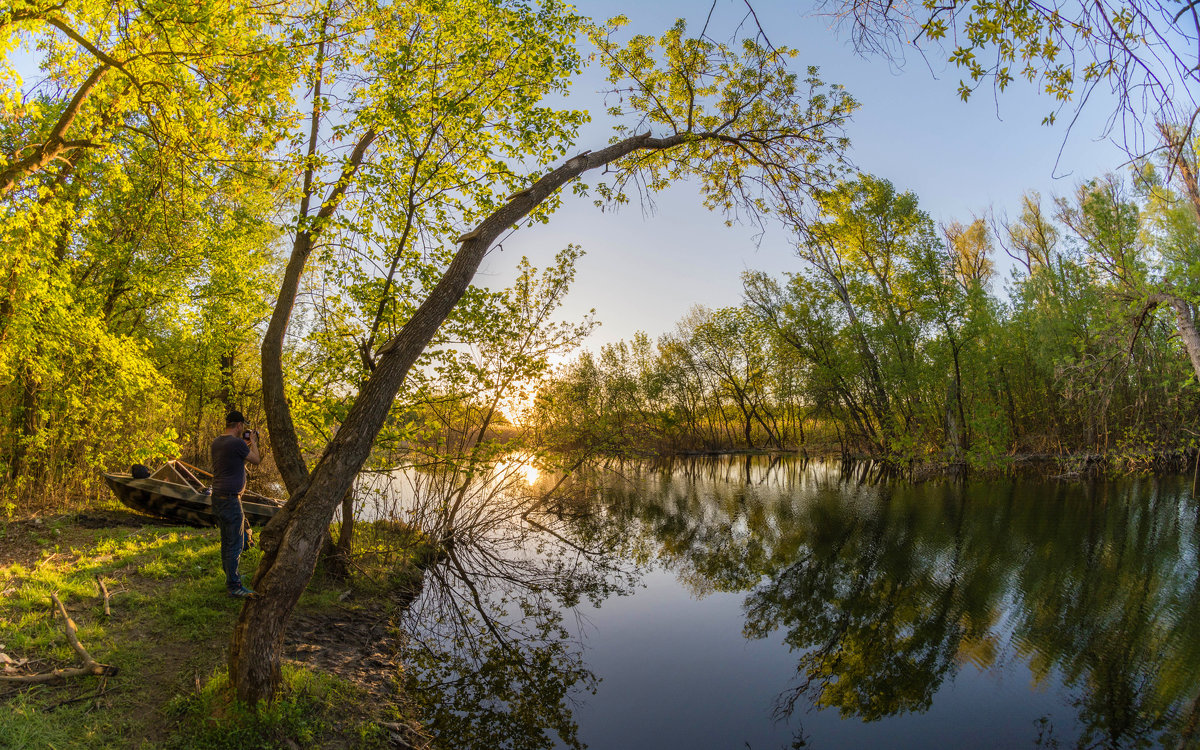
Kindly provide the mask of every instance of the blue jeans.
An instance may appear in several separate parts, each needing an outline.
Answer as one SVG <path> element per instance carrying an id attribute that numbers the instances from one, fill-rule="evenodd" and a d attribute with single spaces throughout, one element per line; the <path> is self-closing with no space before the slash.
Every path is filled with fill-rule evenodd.
<path id="1" fill-rule="evenodd" d="M 240 557 L 247 544 L 244 528 L 244 517 L 239 497 L 235 495 L 219 494 L 213 493 L 212 498 L 212 506 L 218 520 L 221 542 L 221 559 L 226 578 L 227 588 L 232 591 L 240 587 L 242 583 L 238 570 Z"/>

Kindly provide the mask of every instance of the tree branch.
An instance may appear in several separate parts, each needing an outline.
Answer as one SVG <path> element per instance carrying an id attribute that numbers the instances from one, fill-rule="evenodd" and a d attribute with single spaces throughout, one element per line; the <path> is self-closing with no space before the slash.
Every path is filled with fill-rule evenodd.
<path id="1" fill-rule="evenodd" d="M 335 213 L 349 186 L 362 164 L 367 150 L 378 136 L 372 127 L 362 135 L 343 167 L 340 177 L 313 220 L 301 215 L 291 254 L 261 349 L 262 354 L 264 406 L 268 421 L 271 443 L 280 473 L 290 494 L 294 495 L 308 478 L 308 468 L 302 454 L 287 400 L 282 362 L 283 343 L 303 273 L 315 239 L 322 229 L 322 224 Z"/>
<path id="2" fill-rule="evenodd" d="M 54 682 L 71 677 L 93 675 L 114 675 L 119 670 L 115 667 L 96 662 L 78 640 L 76 626 L 56 594 L 50 594 L 50 600 L 64 620 L 64 627 L 68 641 L 83 663 L 83 667 L 63 669 L 56 669 L 50 672 L 32 675 L 0 676 L 0 681 L 25 684 L 38 684 Z"/>
<path id="3" fill-rule="evenodd" d="M 111 66 L 105 63 L 95 69 L 78 89 L 44 143 L 40 144 L 31 154 L 11 164 L 0 172 L 0 197 L 13 189 L 20 179 L 38 171 L 67 151 L 79 148 L 99 146 L 90 140 L 78 140 L 68 141 L 63 137 L 78 115 L 84 103 Z"/>

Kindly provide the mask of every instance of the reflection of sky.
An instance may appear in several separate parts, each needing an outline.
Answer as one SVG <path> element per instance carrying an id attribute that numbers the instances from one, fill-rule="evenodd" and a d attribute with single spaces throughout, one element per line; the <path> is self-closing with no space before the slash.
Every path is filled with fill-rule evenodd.
<path id="1" fill-rule="evenodd" d="M 788 721 L 774 722 L 770 712 L 781 689 L 795 681 L 797 655 L 786 648 L 781 631 L 755 641 L 742 637 L 745 593 L 717 593 L 695 600 L 670 572 L 656 571 L 641 579 L 645 587 L 632 596 L 609 598 L 599 610 L 588 610 L 584 659 L 602 680 L 596 695 L 586 697 L 575 713 L 582 741 L 595 750 L 614 748 L 671 750 L 745 748 L 774 750 L 787 746 L 800 727 L 816 748 L 878 748 L 922 750 L 929 748 L 1031 748 L 1037 733 L 1033 720 L 1048 713 L 1061 742 L 1073 734 L 1074 719 L 1069 708 L 1056 699 L 1059 685 L 1031 690 L 1032 675 L 1020 659 L 981 671 L 968 665 L 941 686 L 928 713 L 893 716 L 874 724 L 839 717 L 836 709 L 807 713 L 802 704 Z"/>
<path id="2" fill-rule="evenodd" d="M 1005 652 L 984 669 L 969 663 L 948 675 L 934 695 L 931 708 L 923 713 L 891 716 L 868 724 L 857 718 L 843 719 L 835 708 L 810 713 L 803 699 L 789 719 L 775 722 L 771 713 L 782 690 L 796 683 L 798 653 L 785 644 L 786 627 L 779 627 L 760 640 L 745 637 L 747 591 L 726 593 L 695 585 L 687 554 L 668 563 L 660 558 L 645 571 L 632 595 L 607 598 L 598 609 L 588 609 L 586 626 L 580 628 L 586 664 L 602 679 L 596 695 L 586 697 L 575 713 L 581 741 L 598 750 L 609 748 L 785 748 L 800 733 L 819 748 L 885 748 L 921 750 L 932 747 L 1008 748 L 1033 746 L 1039 717 L 1049 718 L 1060 742 L 1074 734 L 1075 719 L 1061 696 L 1065 691 L 1056 672 L 1031 690 L 1034 680 L 1024 658 L 1012 658 Z M 679 463 L 667 487 L 655 475 L 634 484 L 635 493 L 702 528 L 737 528 L 748 513 L 789 505 L 798 509 L 816 501 L 821 487 L 836 485 L 840 472 L 836 463 L 813 463 L 797 474 L 795 464 L 785 461 L 773 470 L 760 460 L 746 468 L 739 459 L 705 465 L 689 479 L 687 462 Z M 846 492 L 844 503 L 866 507 L 879 501 L 874 487 Z M 990 631 L 1004 643 L 1012 633 L 1004 612 Z M 759 539 L 768 548 L 777 540 Z"/>
<path id="3" fill-rule="evenodd" d="M 1057 658 L 1077 659 L 1076 653 L 1054 655 L 1055 645 L 1029 641 L 1018 624 L 1031 618 L 1028 608 L 1049 606 L 1051 601 L 1018 590 L 1019 580 L 998 595 L 986 639 L 995 650 L 986 655 L 977 651 L 980 641 L 959 641 L 955 664 L 937 687 L 928 711 L 888 716 L 874 723 L 840 716 L 837 708 L 809 712 L 803 697 L 789 720 L 774 722 L 770 712 L 782 690 L 796 683 L 799 654 L 784 641 L 788 627 L 780 623 L 762 639 L 746 638 L 748 591 L 727 593 L 693 585 L 690 554 L 662 548 L 630 596 L 606 598 L 598 609 L 588 609 L 586 626 L 580 628 L 586 664 L 601 680 L 597 695 L 586 697 L 576 713 L 581 741 L 593 748 L 780 748 L 800 730 L 818 748 L 1033 748 L 1038 737 L 1072 746 L 1081 729 L 1073 704 L 1084 685 L 1092 685 L 1094 676 L 1068 684 Z M 839 475 L 835 464 L 812 464 L 797 478 L 785 460 L 773 473 L 760 460 L 742 480 L 737 459 L 710 463 L 690 480 L 678 469 L 667 486 L 651 475 L 627 487 L 636 504 L 645 501 L 697 530 L 697 548 L 706 554 L 737 553 L 720 544 L 717 529 L 735 527 L 746 511 L 805 507 Z M 1177 543 L 1162 528 L 1151 543 L 1166 545 L 1165 569 L 1176 569 L 1172 557 L 1192 559 L 1196 547 L 1192 523 L 1181 520 Z M 1151 499 L 1159 490 L 1128 483 L 1107 495 L 1118 509 Z M 1073 498 L 1052 496 L 1057 486 L 1032 484 L 1023 488 L 1024 502 L 1079 502 L 1079 488 L 1072 488 Z M 941 490 L 931 484 L 909 500 L 933 515 Z M 846 489 L 845 502 L 850 505 L 889 504 L 873 492 Z M 1087 530 L 1073 527 L 1065 537 L 1037 526 L 1046 537 L 1038 545 L 1071 544 Z M 985 482 L 974 485 L 980 492 L 976 521 L 996 513 Z M 1144 622 L 1146 629 L 1169 628 L 1185 615 L 1172 610 Z M 1182 586 L 1181 596 L 1191 589 L 1191 577 L 1181 576 L 1154 597 L 1171 599 L 1170 586 Z M 981 573 L 988 559 L 967 558 L 964 569 Z M 1038 679 L 1030 669 L 1031 660 L 1048 659 Z M 1150 525 L 1129 520 L 1129 533 L 1143 533 Z M 1130 665 L 1132 680 L 1140 679 L 1147 664 Z M 676 540 L 689 536 L 660 518 Z M 1194 503 L 1183 501 L 1178 506 L 1194 514 Z M 925 555 L 947 542 L 943 539 L 920 554 Z M 897 510 L 893 522 L 907 517 L 907 511 Z M 758 539 L 768 550 L 776 540 Z M 1129 562 L 1130 569 L 1142 570 L 1142 562 Z M 1005 573 L 994 569 L 983 578 Z M 1063 627 L 1074 627 L 1070 615 Z"/>
<path id="4" fill-rule="evenodd" d="M 1088 730 L 1112 731 L 1120 748 L 1153 741 L 1195 693 L 1195 577 L 1179 570 L 1179 559 L 1196 559 L 1195 504 L 1186 494 L 1184 480 L 1120 481 L 1085 486 L 1021 480 L 858 485 L 863 472 L 845 473 L 837 463 L 723 457 L 658 465 L 626 463 L 597 478 L 595 516 L 532 514 L 550 527 L 526 537 L 514 534 L 520 519 L 501 513 L 484 546 L 458 545 L 458 552 L 497 618 L 521 641 L 524 624 L 512 592 L 541 591 L 555 562 L 565 563 L 583 600 L 576 609 L 553 603 L 552 586 L 540 603 L 565 616 L 567 655 L 581 651 L 584 667 L 601 680 L 596 694 L 575 691 L 578 739 L 593 748 L 781 748 L 800 732 L 818 748 L 1034 747 L 1038 737 L 1071 746 Z M 800 696 L 791 717 L 775 722 L 771 709 L 801 682 L 804 651 L 816 643 L 844 656 L 843 669 L 818 659 L 820 674 L 854 681 L 880 720 L 864 722 L 864 703 L 828 692 L 829 708 L 809 712 L 811 694 Z M 408 613 L 417 631 L 436 628 L 437 588 L 427 579 L 425 593 Z M 500 560 L 515 564 L 516 578 L 493 574 Z M 571 542 L 604 551 L 584 559 Z M 900 653 L 872 647 L 877 637 Z"/>

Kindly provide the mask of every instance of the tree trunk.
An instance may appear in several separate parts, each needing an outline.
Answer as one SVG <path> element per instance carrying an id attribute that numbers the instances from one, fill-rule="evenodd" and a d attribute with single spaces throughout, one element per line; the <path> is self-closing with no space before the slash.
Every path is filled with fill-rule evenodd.
<path id="1" fill-rule="evenodd" d="M 349 567 L 346 560 L 339 552 L 337 543 L 333 539 L 331 533 L 327 533 L 324 538 L 319 559 L 324 568 L 325 572 L 329 577 L 339 580 L 345 580 L 349 574 Z"/>
<path id="2" fill-rule="evenodd" d="M 1198 380 L 1200 380 L 1200 337 L 1195 324 L 1194 312 L 1190 303 L 1180 297 L 1172 296 L 1169 302 L 1175 311 L 1177 327 Z"/>
<path id="3" fill-rule="evenodd" d="M 235 406 L 233 399 L 233 380 L 234 354 L 231 352 L 221 356 L 219 362 L 219 369 L 220 385 L 218 393 L 218 397 L 227 413 L 233 410 Z"/>
<path id="4" fill-rule="evenodd" d="M 949 449 L 952 464 L 956 464 L 962 461 L 963 452 L 962 425 L 960 418 L 960 409 L 955 408 L 959 398 L 959 385 L 956 378 L 952 377 L 947 379 L 947 390 L 944 413 L 947 449 Z"/>
<path id="5" fill-rule="evenodd" d="M 282 360 L 283 343 L 307 259 L 313 248 L 315 233 L 333 215 L 364 158 L 367 150 L 377 137 L 375 130 L 368 130 L 359 140 L 343 168 L 339 179 L 310 225 L 307 216 L 309 195 L 303 196 L 301 210 L 301 226 L 294 239 L 292 252 L 285 270 L 280 292 L 261 347 L 264 408 L 267 417 L 276 465 L 290 494 L 294 496 L 301 491 L 308 476 L 308 470 L 302 454 L 286 397 Z M 312 175 L 306 174 L 306 183 Z M 315 127 L 312 136 L 315 142 Z"/>
<path id="6" fill-rule="evenodd" d="M 355 527 L 354 500 L 354 492 L 352 488 L 343 498 L 341 506 L 342 520 L 337 543 L 337 552 L 343 559 L 348 559 L 352 550 Z"/>
<path id="7" fill-rule="evenodd" d="M 355 519 L 354 514 L 353 488 L 343 497 L 341 505 L 342 520 L 337 541 L 335 543 L 331 536 L 327 535 L 322 549 L 321 560 L 327 573 L 334 578 L 344 581 L 349 575 L 353 541 Z"/>
<path id="8" fill-rule="evenodd" d="M 1187 300 L 1169 292 L 1156 292 L 1147 297 L 1147 308 L 1151 309 L 1162 304 L 1170 305 L 1175 312 L 1176 326 L 1197 378 L 1200 379 L 1200 333 L 1196 329 L 1194 313 L 1191 303 Z"/>

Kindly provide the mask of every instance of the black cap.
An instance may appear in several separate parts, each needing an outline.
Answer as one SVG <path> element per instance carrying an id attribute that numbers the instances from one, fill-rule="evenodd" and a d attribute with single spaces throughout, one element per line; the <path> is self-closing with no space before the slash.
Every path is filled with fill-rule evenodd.
<path id="1" fill-rule="evenodd" d="M 236 410 L 233 410 L 226 415 L 226 422 L 227 426 L 239 423 L 244 423 L 245 419 L 241 412 Z"/>

